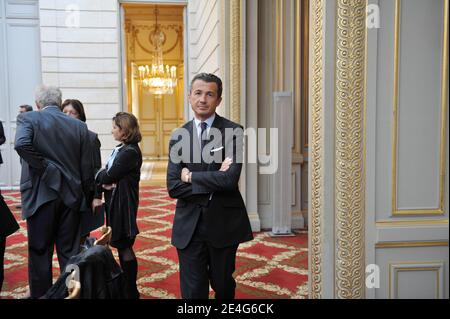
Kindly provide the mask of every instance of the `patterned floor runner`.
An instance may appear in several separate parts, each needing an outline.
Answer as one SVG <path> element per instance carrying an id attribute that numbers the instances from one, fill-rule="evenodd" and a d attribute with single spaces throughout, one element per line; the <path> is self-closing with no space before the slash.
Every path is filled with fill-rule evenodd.
<path id="1" fill-rule="evenodd" d="M 239 245 L 235 276 L 237 283 L 236 297 L 253 299 L 266 298 L 307 298 L 308 269 L 307 232 L 301 232 L 292 237 L 272 238 L 266 232 L 255 233 L 255 240 Z M 174 215 L 175 201 L 169 197 L 164 187 L 141 187 L 138 223 L 140 231 L 135 244 L 135 250 L 139 265 L 138 285 L 142 298 L 180 298 L 179 285 L 178 260 L 176 250 L 170 243 L 171 230 Z M 27 273 L 27 248 L 26 225 L 25 221 L 20 221 L 21 229 L 7 239 L 7 246 L 5 256 L 5 280 L 0 298 L 23 298 L 28 290 Z M 20 220 L 20 210 L 15 207 L 20 204 L 20 193 L 11 191 L 2 191 L 3 196 L 18 220 Z M 60 273 L 55 253 L 53 260 L 55 280 Z M 113 248 L 113 253 L 118 261 L 117 251 Z M 98 237 L 97 231 L 93 236 Z"/>

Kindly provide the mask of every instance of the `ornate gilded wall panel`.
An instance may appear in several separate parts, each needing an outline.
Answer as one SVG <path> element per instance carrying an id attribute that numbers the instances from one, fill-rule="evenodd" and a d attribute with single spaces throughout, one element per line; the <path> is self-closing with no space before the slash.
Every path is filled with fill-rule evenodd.
<path id="1" fill-rule="evenodd" d="M 364 248 L 365 239 L 364 226 L 364 214 L 365 208 L 364 199 L 365 189 L 364 158 L 365 134 L 364 130 L 365 106 L 366 17 L 366 0 L 338 0 L 336 10 L 336 55 L 335 118 L 335 224 L 336 247 L 335 268 L 335 293 L 337 298 L 364 298 L 365 285 Z"/>
<path id="2" fill-rule="evenodd" d="M 241 36 L 241 0 L 229 0 L 230 12 L 230 81 L 229 85 L 230 89 L 230 116 L 232 121 L 239 123 L 241 122 L 240 110 L 241 98 L 241 55 L 242 51 Z"/>

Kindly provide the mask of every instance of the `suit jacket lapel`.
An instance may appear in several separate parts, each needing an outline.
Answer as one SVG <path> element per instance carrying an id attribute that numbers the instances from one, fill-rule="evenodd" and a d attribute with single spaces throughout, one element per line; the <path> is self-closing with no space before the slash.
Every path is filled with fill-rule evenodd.
<path id="1" fill-rule="evenodd" d="M 193 164 L 194 170 L 202 170 L 202 166 L 199 155 L 201 152 L 200 144 L 198 138 L 197 131 L 194 120 L 191 120 L 188 124 L 187 128 L 189 132 L 190 136 L 190 162 L 192 166 Z"/>

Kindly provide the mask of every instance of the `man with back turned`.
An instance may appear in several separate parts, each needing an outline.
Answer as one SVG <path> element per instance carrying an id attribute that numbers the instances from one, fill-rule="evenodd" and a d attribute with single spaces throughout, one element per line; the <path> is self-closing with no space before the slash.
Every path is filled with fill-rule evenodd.
<path id="1" fill-rule="evenodd" d="M 22 216 L 27 222 L 29 261 L 29 282 L 31 298 L 41 298 L 52 285 L 52 263 L 53 249 L 55 245 L 61 272 L 64 272 L 68 259 L 79 252 L 80 234 L 80 211 L 87 209 L 86 195 L 93 182 L 91 147 L 90 149 L 88 130 L 85 123 L 67 116 L 60 110 L 61 102 L 61 91 L 55 87 L 39 86 L 35 93 L 35 99 L 38 112 L 28 112 L 20 114 L 17 118 L 17 127 L 15 141 L 15 149 L 22 159 L 22 171 L 20 188 L 22 204 Z"/>

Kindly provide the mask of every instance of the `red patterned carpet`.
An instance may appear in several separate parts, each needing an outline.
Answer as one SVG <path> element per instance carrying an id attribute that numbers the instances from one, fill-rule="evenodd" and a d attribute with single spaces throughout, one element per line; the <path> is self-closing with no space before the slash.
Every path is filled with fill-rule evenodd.
<path id="1" fill-rule="evenodd" d="M 307 288 L 307 233 L 298 233 L 295 237 L 275 238 L 269 237 L 267 233 L 256 233 L 253 241 L 240 245 L 238 252 L 235 276 L 237 283 L 236 297 L 252 299 L 267 298 L 307 298 Z M 175 201 L 168 197 L 165 188 L 155 187 L 142 187 L 141 191 L 138 221 L 140 232 L 136 240 L 135 249 L 139 264 L 138 285 L 142 298 L 162 298 L 167 299 L 180 298 L 179 287 L 178 261 L 176 250 L 170 243 L 171 229 L 174 215 Z M 7 246 L 5 256 L 5 280 L 0 298 L 21 298 L 27 293 L 27 254 L 26 223 L 20 220 L 20 211 L 14 207 L 20 203 L 20 193 L 10 191 L 2 191 L 3 196 L 20 223 L 21 229 L 7 239 Z M 55 253 L 53 261 L 55 280 L 58 275 L 59 269 Z M 113 248 L 114 255 L 118 259 L 116 252 Z M 99 237 L 95 232 L 92 236 Z"/>

